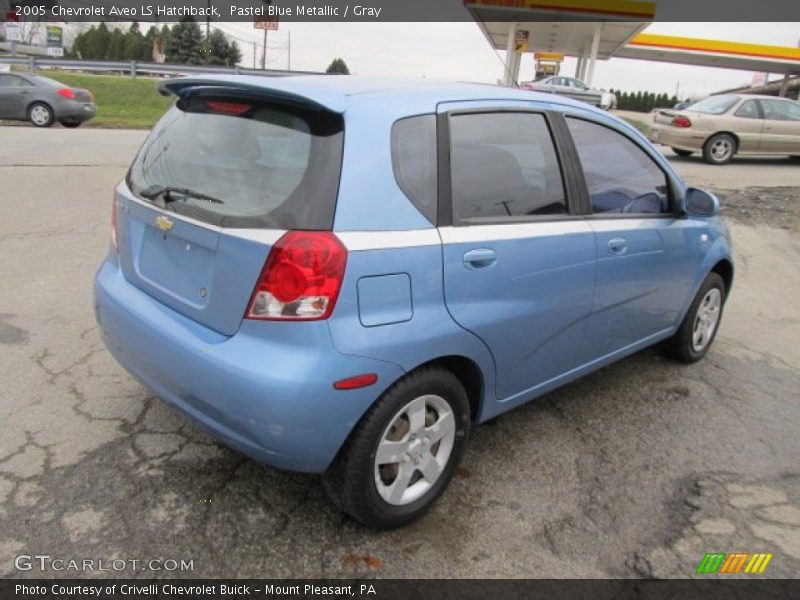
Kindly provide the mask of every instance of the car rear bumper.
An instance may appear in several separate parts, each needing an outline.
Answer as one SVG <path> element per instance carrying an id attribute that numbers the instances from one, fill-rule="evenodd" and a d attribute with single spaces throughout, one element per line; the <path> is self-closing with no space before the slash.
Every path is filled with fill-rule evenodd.
<path id="1" fill-rule="evenodd" d="M 244 321 L 238 333 L 228 338 L 177 313 L 130 284 L 113 260 L 106 260 L 95 277 L 95 311 L 105 344 L 115 358 L 147 387 L 227 445 L 262 462 L 284 469 L 307 472 L 324 472 L 359 419 L 385 388 L 402 375 L 403 370 L 394 363 L 342 354 L 334 349 L 327 322 L 291 323 Z M 377 373 L 377 385 L 345 392 L 332 389 L 333 381 L 364 373 Z"/>
<path id="2" fill-rule="evenodd" d="M 96 113 L 96 106 L 94 102 L 85 103 L 74 101 L 66 101 L 55 107 L 55 117 L 57 120 L 76 121 L 82 122 L 90 119 L 94 117 Z"/>
<path id="3" fill-rule="evenodd" d="M 706 135 L 693 130 L 690 128 L 678 128 L 668 125 L 652 124 L 650 138 L 652 142 L 668 146 L 685 150 L 698 151 L 702 151 L 703 145 L 705 141 Z"/>

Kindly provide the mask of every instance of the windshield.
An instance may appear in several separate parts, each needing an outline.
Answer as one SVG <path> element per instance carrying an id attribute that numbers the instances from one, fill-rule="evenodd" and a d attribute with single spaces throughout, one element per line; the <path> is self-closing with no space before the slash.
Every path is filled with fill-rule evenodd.
<path id="1" fill-rule="evenodd" d="M 222 97 L 201 94 L 179 101 L 159 122 L 139 152 L 128 174 L 127 181 L 133 193 L 166 209 L 221 227 L 327 230 L 332 228 L 341 162 L 343 132 L 341 117 L 332 113 L 303 111 L 244 96 Z"/>
<path id="2" fill-rule="evenodd" d="M 726 112 L 738 101 L 738 97 L 734 96 L 717 96 L 713 97 L 710 97 L 693 104 L 690 107 L 692 111 L 708 114 L 716 115 L 720 115 Z"/>

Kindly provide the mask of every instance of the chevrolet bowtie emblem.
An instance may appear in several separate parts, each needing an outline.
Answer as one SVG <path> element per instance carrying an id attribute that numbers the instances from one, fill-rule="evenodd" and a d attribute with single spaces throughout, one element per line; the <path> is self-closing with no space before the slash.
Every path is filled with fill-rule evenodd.
<path id="1" fill-rule="evenodd" d="M 169 231 L 174 227 L 174 222 L 166 216 L 161 215 L 155 218 L 155 226 L 161 230 L 165 232 Z"/>

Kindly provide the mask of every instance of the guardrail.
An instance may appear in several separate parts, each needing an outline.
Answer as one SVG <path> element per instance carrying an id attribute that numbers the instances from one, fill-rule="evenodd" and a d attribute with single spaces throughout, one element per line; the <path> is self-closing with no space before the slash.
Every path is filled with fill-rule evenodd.
<path id="1" fill-rule="evenodd" d="M 267 70 L 254 69 L 237 66 L 233 67 L 210 65 L 184 65 L 134 61 L 115 61 L 81 60 L 38 57 L 0 57 L 0 64 L 6 64 L 22 66 L 32 73 L 41 68 L 76 70 L 92 72 L 119 73 L 128 75 L 134 78 L 138 75 L 162 75 L 169 76 L 202 73 L 241 74 L 264 76 L 270 77 L 312 74 L 322 74 L 318 72 L 304 71 Z"/>

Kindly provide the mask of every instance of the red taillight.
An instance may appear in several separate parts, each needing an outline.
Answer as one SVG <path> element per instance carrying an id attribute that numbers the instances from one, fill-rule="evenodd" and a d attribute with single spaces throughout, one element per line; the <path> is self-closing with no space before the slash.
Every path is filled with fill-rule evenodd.
<path id="1" fill-rule="evenodd" d="M 115 198 L 113 198 L 112 201 L 111 229 L 111 236 L 112 244 L 116 252 L 119 253 L 118 239 L 117 234 L 117 219 L 116 215 L 117 209 L 117 204 Z"/>
<path id="2" fill-rule="evenodd" d="M 75 100 L 75 95 L 74 91 L 70 88 L 62 88 L 57 91 L 57 94 L 63 97 L 71 100 Z"/>
<path id="3" fill-rule="evenodd" d="M 364 374 L 343 379 L 338 381 L 333 384 L 333 387 L 338 390 L 347 390 L 356 389 L 372 385 L 377 382 L 378 376 L 373 373 L 368 374 Z"/>
<path id="4" fill-rule="evenodd" d="M 677 115 L 672 121 L 672 125 L 675 127 L 688 128 L 692 126 L 690 119 L 682 115 Z"/>
<path id="5" fill-rule="evenodd" d="M 249 319 L 274 320 L 316 320 L 327 319 L 332 312 L 338 297 L 345 270 L 347 251 L 332 232 L 320 232 L 290 231 L 283 235 L 272 248 L 253 292 L 245 317 Z"/>

